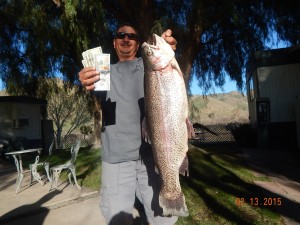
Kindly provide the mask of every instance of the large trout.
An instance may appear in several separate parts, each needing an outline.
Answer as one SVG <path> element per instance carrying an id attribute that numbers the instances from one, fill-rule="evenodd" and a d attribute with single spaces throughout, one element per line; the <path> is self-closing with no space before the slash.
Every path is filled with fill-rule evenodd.
<path id="1" fill-rule="evenodd" d="M 145 70 L 144 86 L 145 92 L 146 121 L 147 131 L 149 135 L 157 168 L 162 180 L 162 185 L 159 196 L 159 203 L 163 210 L 164 215 L 188 216 L 188 212 L 184 195 L 181 188 L 179 178 L 179 174 L 188 175 L 188 163 L 186 155 L 188 148 L 188 135 L 190 128 L 188 120 L 188 104 L 185 84 L 182 73 L 174 56 L 174 52 L 170 46 L 164 39 L 154 34 L 153 39 L 151 44 L 145 43 L 142 44 L 142 54 Z"/>

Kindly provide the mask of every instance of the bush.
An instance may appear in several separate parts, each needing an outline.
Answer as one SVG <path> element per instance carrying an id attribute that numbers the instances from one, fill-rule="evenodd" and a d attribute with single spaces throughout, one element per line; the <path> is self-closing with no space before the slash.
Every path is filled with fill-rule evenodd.
<path id="1" fill-rule="evenodd" d="M 238 143 L 240 146 L 245 147 L 256 147 L 257 145 L 257 133 L 255 129 L 250 127 L 252 126 L 251 125 L 247 123 L 248 124 L 240 124 L 236 126 L 232 126 L 231 131 L 232 134 L 237 144 Z"/>
<path id="2" fill-rule="evenodd" d="M 93 133 L 93 129 L 89 126 L 84 125 L 80 127 L 80 130 L 81 134 L 85 135 L 84 136 L 84 140 L 85 138 L 85 137 L 92 134 Z"/>

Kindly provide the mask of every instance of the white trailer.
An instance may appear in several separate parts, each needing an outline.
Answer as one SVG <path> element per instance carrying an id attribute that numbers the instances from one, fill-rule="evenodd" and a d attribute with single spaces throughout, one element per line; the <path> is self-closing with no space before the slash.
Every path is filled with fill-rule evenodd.
<path id="1" fill-rule="evenodd" d="M 265 147 L 293 148 L 297 147 L 300 148 L 300 131 L 299 124 L 300 117 L 299 113 L 300 101 L 300 44 L 294 47 L 262 51 L 256 52 L 249 62 L 247 69 L 247 92 L 249 107 L 249 116 L 250 122 L 253 128 L 257 129 L 258 136 L 258 146 Z"/>

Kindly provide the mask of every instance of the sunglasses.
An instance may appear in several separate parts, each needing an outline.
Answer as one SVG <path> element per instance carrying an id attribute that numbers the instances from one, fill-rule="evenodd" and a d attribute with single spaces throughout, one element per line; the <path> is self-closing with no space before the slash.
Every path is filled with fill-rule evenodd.
<path id="1" fill-rule="evenodd" d="M 137 42 L 138 38 L 138 35 L 134 33 L 128 33 L 122 32 L 118 32 L 117 34 L 116 32 L 115 38 L 120 39 L 124 39 L 126 35 L 128 38 L 128 39 L 132 40 L 136 40 Z"/>

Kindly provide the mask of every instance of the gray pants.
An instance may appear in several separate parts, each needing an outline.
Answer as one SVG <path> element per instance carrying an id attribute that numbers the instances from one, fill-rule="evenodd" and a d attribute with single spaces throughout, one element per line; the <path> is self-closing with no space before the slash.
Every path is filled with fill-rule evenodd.
<path id="1" fill-rule="evenodd" d="M 107 163 L 102 161 L 102 184 L 100 192 L 100 205 L 101 211 L 106 220 L 107 224 L 112 225 L 123 225 L 132 224 L 133 218 L 132 214 L 134 206 L 135 197 L 137 197 L 144 207 L 148 222 L 154 225 L 173 225 L 177 221 L 177 217 L 162 217 L 162 210 L 159 205 L 158 198 L 160 187 L 160 177 L 154 172 L 154 163 L 152 159 L 141 161 L 141 160 L 125 162 L 113 164 Z"/>

